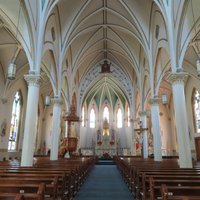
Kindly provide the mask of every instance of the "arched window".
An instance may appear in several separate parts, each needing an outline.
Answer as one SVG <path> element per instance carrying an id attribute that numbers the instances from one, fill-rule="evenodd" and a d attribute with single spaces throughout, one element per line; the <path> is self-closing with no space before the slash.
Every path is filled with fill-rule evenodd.
<path id="1" fill-rule="evenodd" d="M 95 112 L 93 107 L 90 112 L 90 128 L 95 128 Z"/>
<path id="2" fill-rule="evenodd" d="M 107 119 L 107 122 L 109 122 L 109 111 L 108 106 L 105 106 L 103 112 L 103 120 Z"/>
<path id="3" fill-rule="evenodd" d="M 85 124 L 85 110 L 83 105 L 82 110 L 82 125 L 84 128 Z"/>
<path id="4" fill-rule="evenodd" d="M 122 128 L 122 113 L 121 108 L 118 108 L 117 113 L 117 128 Z"/>
<path id="5" fill-rule="evenodd" d="M 9 150 L 15 150 L 17 149 L 17 145 L 19 129 L 20 114 L 21 110 L 21 96 L 19 92 L 20 91 L 17 91 L 14 97 L 13 105 L 12 108 L 12 112 L 11 123 L 9 136 L 8 149 Z"/>
<path id="6" fill-rule="evenodd" d="M 127 126 L 130 127 L 130 108 L 128 106 L 127 115 Z"/>
<path id="7" fill-rule="evenodd" d="M 36 155 L 37 154 L 41 152 L 38 152 L 39 148 L 39 140 L 38 142 L 39 138 L 39 124 L 40 110 L 38 106 L 38 112 L 36 118 L 37 116 L 36 121 L 36 127 L 35 138 L 34 142 L 35 140 L 35 147 L 34 145 L 35 151 Z"/>
<path id="8" fill-rule="evenodd" d="M 194 107 L 195 121 L 196 128 L 196 132 L 199 133 L 200 133 L 200 94 L 196 89 L 194 93 L 193 92 L 194 97 L 193 95 L 194 99 L 194 105 L 193 103 Z"/>

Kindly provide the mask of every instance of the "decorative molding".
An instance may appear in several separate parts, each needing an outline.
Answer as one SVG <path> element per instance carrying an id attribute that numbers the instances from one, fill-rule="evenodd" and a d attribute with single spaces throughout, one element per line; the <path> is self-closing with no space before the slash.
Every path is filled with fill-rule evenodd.
<path id="1" fill-rule="evenodd" d="M 36 75 L 28 74 L 29 75 L 24 75 L 24 78 L 30 87 L 31 86 L 39 87 L 41 83 L 41 79 L 40 75 Z"/>
<path id="2" fill-rule="evenodd" d="M 122 87 L 126 92 L 125 93 L 131 103 L 133 101 L 133 97 L 132 84 L 128 77 L 121 68 L 114 64 L 111 64 L 110 69 L 111 72 L 113 77 L 121 83 Z M 85 93 L 86 92 L 89 86 L 99 75 L 101 71 L 101 66 L 102 65 L 98 64 L 96 65 L 88 71 L 84 78 L 81 80 L 79 90 L 79 102 L 81 102 Z"/>
<path id="3" fill-rule="evenodd" d="M 149 104 L 154 105 L 156 105 L 160 103 L 161 102 L 161 98 L 157 96 L 156 96 L 153 98 L 149 99 L 148 103 L 149 101 Z"/>
<path id="4" fill-rule="evenodd" d="M 140 111 L 139 114 L 141 116 L 146 116 L 147 115 L 147 111 Z"/>
<path id="5" fill-rule="evenodd" d="M 188 73 L 184 72 L 180 72 L 178 73 L 170 73 L 167 78 L 168 81 L 172 84 L 177 84 L 184 83 L 185 84 L 188 78 Z"/>
<path id="6" fill-rule="evenodd" d="M 57 97 L 53 97 L 55 98 L 52 98 L 52 103 L 53 101 L 54 105 L 62 105 L 62 103 L 63 103 L 61 98 Z"/>

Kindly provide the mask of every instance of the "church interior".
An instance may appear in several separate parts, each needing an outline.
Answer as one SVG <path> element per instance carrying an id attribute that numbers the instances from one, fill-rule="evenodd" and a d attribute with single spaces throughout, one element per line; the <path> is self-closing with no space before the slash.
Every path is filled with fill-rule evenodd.
<path id="1" fill-rule="evenodd" d="M 183 199 L 187 200 L 200 199 L 200 175 L 200 159 L 200 0 L 60 0 L 0 0 L 0 182 L 11 179 L 13 190 L 25 191 L 23 195 L 16 192 L 12 195 L 0 184 L 0 199 L 45 199 L 51 196 L 51 199 L 91 199 L 79 196 L 79 189 L 85 186 L 85 178 L 97 169 L 97 177 L 101 172 L 101 165 L 108 168 L 111 180 L 118 177 L 118 172 L 123 179 L 120 188 L 124 183 L 131 195 L 122 198 L 117 192 L 110 192 L 117 196 L 102 197 L 102 199 L 164 199 Z M 31 178 L 35 185 L 37 179 L 43 180 L 38 189 L 32 187 L 28 193 L 33 193 L 30 198 L 25 189 L 25 179 Z M 51 188 L 48 181 L 52 181 L 53 173 L 57 178 L 58 183 L 56 190 Z M 40 169 L 45 175 L 49 170 L 48 178 L 38 176 Z M 35 172 L 34 177 L 22 176 L 22 171 L 27 174 Z M 21 183 L 17 186 L 14 181 L 14 173 L 20 172 L 15 178 Z M 116 175 L 111 176 L 113 171 L 108 167 L 116 167 Z M 104 187 L 111 187 L 112 182 L 106 181 L 109 185 Z M 62 177 L 63 170 L 69 171 Z M 5 174 L 5 169 L 13 174 Z"/>

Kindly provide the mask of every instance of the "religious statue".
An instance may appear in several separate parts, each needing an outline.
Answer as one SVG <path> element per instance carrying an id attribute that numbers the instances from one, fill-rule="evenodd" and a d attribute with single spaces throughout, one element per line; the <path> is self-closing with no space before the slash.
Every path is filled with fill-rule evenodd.
<path id="1" fill-rule="evenodd" d="M 99 129 L 97 132 L 97 141 L 101 141 L 101 131 Z"/>
<path id="2" fill-rule="evenodd" d="M 115 141 L 115 130 L 113 128 L 111 131 L 111 141 Z"/>
<path id="3" fill-rule="evenodd" d="M 134 132 L 135 130 L 138 136 L 136 146 L 137 144 L 136 149 L 136 150 L 140 148 L 141 146 L 141 156 L 145 156 L 143 154 L 143 135 L 139 135 L 142 133 L 147 130 L 149 129 L 147 128 L 143 128 L 142 125 L 142 121 L 140 121 L 139 124 L 139 128 L 135 129 L 134 128 Z"/>
<path id="4" fill-rule="evenodd" d="M 103 138 L 104 144 L 108 145 L 109 137 L 110 137 L 109 134 L 109 124 L 107 119 L 105 119 L 103 125 Z"/>
<path id="5" fill-rule="evenodd" d="M 6 131 L 7 125 L 6 120 L 5 118 L 1 125 L 1 131 L 0 136 L 3 137 L 6 135 Z"/>

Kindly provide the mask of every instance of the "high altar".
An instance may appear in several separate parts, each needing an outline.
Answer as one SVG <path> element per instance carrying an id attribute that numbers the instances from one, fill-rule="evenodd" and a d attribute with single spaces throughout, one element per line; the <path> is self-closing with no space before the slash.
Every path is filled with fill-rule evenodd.
<path id="1" fill-rule="evenodd" d="M 95 146 L 95 154 L 101 158 L 103 157 L 106 158 L 112 157 L 117 154 L 117 145 L 115 131 L 114 129 L 110 129 L 109 124 L 106 118 L 103 124 L 103 129 L 101 132 L 100 128 L 97 132 L 97 138 Z"/>

